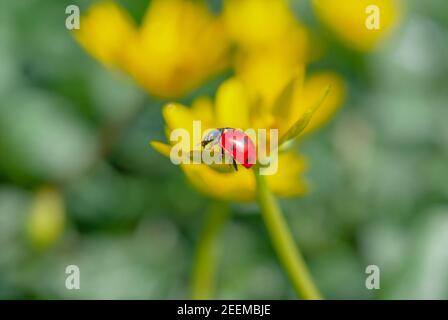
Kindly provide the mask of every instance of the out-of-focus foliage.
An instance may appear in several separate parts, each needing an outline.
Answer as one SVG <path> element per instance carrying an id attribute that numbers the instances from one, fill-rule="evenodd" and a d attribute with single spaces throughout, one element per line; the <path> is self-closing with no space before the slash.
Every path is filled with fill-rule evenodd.
<path id="1" fill-rule="evenodd" d="M 65 27 L 65 9 L 72 1 L 29 0 L 21 1 L 0 0 L 0 298 L 188 298 L 191 261 L 208 200 L 195 192 L 180 171 L 173 169 L 171 163 L 148 146 L 149 140 L 164 140 L 163 101 L 150 96 L 124 74 L 104 68 L 85 53 Z M 448 116 L 446 84 L 448 80 L 448 3 L 443 0 L 404 0 L 399 23 L 373 51 L 361 53 L 318 15 L 310 0 L 289 1 L 292 11 L 318 46 L 310 48 L 308 71 L 334 70 L 346 80 L 348 101 L 330 124 L 298 145 L 310 164 L 306 177 L 311 186 L 306 197 L 282 201 L 287 220 L 310 265 L 311 272 L 325 296 L 331 298 L 448 298 L 448 164 Z M 217 298 L 290 298 L 294 295 L 269 243 L 256 206 L 252 204 L 232 205 L 232 220 L 225 226 L 218 259 Z M 180 101 L 189 106 L 198 95 L 215 95 L 218 86 L 229 74 L 209 81 Z M 372 263 L 381 268 L 381 290 L 365 289 L 365 267 Z M 65 267 L 72 264 L 79 265 L 81 272 L 81 290 L 65 289 Z M 147 6 L 145 0 L 118 1 L 139 25 Z M 208 1 L 210 11 L 219 12 L 223 7 L 220 1 Z M 77 1 L 83 14 L 94 1 Z"/>

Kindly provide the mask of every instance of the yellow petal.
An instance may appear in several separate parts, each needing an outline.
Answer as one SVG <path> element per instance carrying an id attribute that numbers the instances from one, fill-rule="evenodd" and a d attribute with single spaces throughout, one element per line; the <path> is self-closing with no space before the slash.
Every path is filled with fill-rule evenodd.
<path id="1" fill-rule="evenodd" d="M 327 86 L 322 93 L 318 100 L 314 102 L 312 106 L 305 110 L 305 111 L 287 131 L 280 137 L 279 142 L 279 146 L 280 146 L 289 141 L 294 139 L 304 132 L 305 128 L 307 128 L 313 117 L 318 110 L 322 105 L 327 97 L 330 90 L 330 86 Z"/>
<path id="2" fill-rule="evenodd" d="M 229 33 L 232 39 L 239 45 L 247 49 L 252 49 L 255 47 L 263 47 L 272 43 L 278 43 L 290 29 L 295 24 L 295 20 L 284 0 L 226 0 L 224 3 L 224 19 Z"/>
<path id="3" fill-rule="evenodd" d="M 268 50 L 258 51 L 242 54 L 237 62 L 237 73 L 244 83 L 252 99 L 259 97 L 263 105 L 270 107 L 274 104 L 275 99 L 279 96 L 283 88 L 293 79 L 302 78 L 304 74 L 304 67 L 295 56 L 293 57 L 286 54 L 283 47 L 279 47 Z"/>
<path id="4" fill-rule="evenodd" d="M 191 110 L 185 106 L 177 103 L 170 103 L 165 105 L 162 111 L 167 127 L 171 130 L 181 128 L 189 130 L 190 133 L 192 133 L 192 129 L 193 121 L 198 120 L 202 120 L 195 117 L 195 116 Z"/>
<path id="5" fill-rule="evenodd" d="M 173 156 L 176 163 L 185 163 L 185 161 L 189 161 L 188 166 L 192 165 L 197 166 L 204 166 L 201 164 L 194 164 L 193 162 L 195 158 L 200 159 L 202 150 L 183 150 L 177 154 L 171 154 L 172 146 L 161 142 L 155 141 L 151 141 L 150 144 L 154 149 L 163 155 L 170 158 L 171 160 Z M 229 165 L 225 164 L 212 164 L 207 166 L 217 172 L 224 173 L 233 172 L 233 167 Z"/>
<path id="6" fill-rule="evenodd" d="M 196 118 L 202 119 L 204 128 L 213 128 L 215 127 L 214 122 L 214 116 L 213 103 L 211 99 L 207 97 L 199 97 L 194 100 L 192 105 L 192 109 L 191 109 Z"/>
<path id="7" fill-rule="evenodd" d="M 383 38 L 387 35 L 397 21 L 400 14 L 400 9 L 396 0 L 345 0 L 341 6 L 341 0 L 313 0 L 314 9 L 318 17 L 341 39 L 348 45 L 358 50 L 367 51 L 373 49 L 378 43 Z M 366 21 L 371 13 L 366 13 L 366 9 L 374 4 L 379 10 L 379 29 L 370 29 L 366 27 Z"/>
<path id="8" fill-rule="evenodd" d="M 204 125 L 202 115 L 197 115 L 190 109 L 178 103 L 170 103 L 165 106 L 162 111 L 166 124 L 166 135 L 169 140 L 174 139 L 181 139 L 177 142 L 182 144 L 182 148 L 185 152 L 193 150 L 198 150 L 201 148 L 200 143 L 204 132 L 207 128 Z M 179 131 L 174 133 L 173 131 L 179 129 L 183 129 L 187 131 L 183 133 Z M 173 132 L 177 137 L 172 137 Z"/>
<path id="9" fill-rule="evenodd" d="M 255 193 L 256 187 L 254 174 L 251 169 L 248 170 L 242 167 L 237 171 L 232 171 L 229 173 L 221 173 L 205 165 L 183 165 L 182 168 L 187 177 L 196 189 L 209 197 L 222 200 L 246 202 L 255 200 Z M 306 189 L 305 184 L 302 180 L 301 176 L 305 168 L 305 163 L 303 158 L 291 152 L 279 155 L 278 164 L 278 170 L 275 174 L 267 176 L 267 182 L 272 191 L 278 196 L 283 197 L 290 197 L 300 195 L 304 193 Z"/>
<path id="10" fill-rule="evenodd" d="M 276 98 L 273 104 L 271 113 L 273 117 L 273 124 L 270 125 L 271 128 L 276 128 L 280 131 L 278 133 L 280 137 L 286 133 L 286 131 L 290 129 L 288 126 L 290 122 L 289 120 L 292 114 L 294 106 L 294 102 L 296 98 L 296 96 L 300 94 L 303 86 L 304 76 L 304 66 L 297 71 L 298 75 L 293 78 L 281 91 Z"/>
<path id="11" fill-rule="evenodd" d="M 188 179 L 197 190 L 207 196 L 212 198 L 233 201 L 250 201 L 254 199 L 255 193 L 255 180 L 252 172 L 243 168 L 238 171 L 232 171 L 228 173 L 221 173 L 203 164 L 204 165 L 183 165 L 182 168 Z"/>
<path id="12" fill-rule="evenodd" d="M 302 195 L 306 192 L 306 183 L 303 181 L 302 176 L 306 168 L 306 162 L 303 157 L 293 152 L 279 153 L 278 166 L 278 170 L 277 174 L 265 176 L 270 190 L 280 197 L 290 197 Z"/>
<path id="13" fill-rule="evenodd" d="M 86 15 L 81 18 L 80 29 L 74 32 L 75 38 L 90 54 L 103 63 L 107 65 L 120 65 L 120 56 L 128 41 L 134 36 L 135 30 L 134 24 L 132 20 L 122 8 L 113 2 L 108 1 L 106 2 L 101 2 L 92 6 L 89 10 Z"/>
<path id="14" fill-rule="evenodd" d="M 157 141 L 151 141 L 150 144 L 154 149 L 163 155 L 167 157 L 170 157 L 171 147 L 170 145 Z"/>
<path id="15" fill-rule="evenodd" d="M 216 122 L 219 127 L 225 127 L 238 128 L 244 130 L 250 127 L 249 120 L 249 105 L 248 98 L 242 83 L 236 78 L 231 78 L 221 84 L 218 90 L 216 98 Z"/>
<path id="16" fill-rule="evenodd" d="M 322 104 L 316 111 L 308 124 L 303 131 L 302 134 L 308 133 L 324 125 L 335 113 L 342 104 L 345 98 L 346 89 L 344 82 L 340 76 L 331 72 L 321 72 L 313 74 L 310 78 L 306 80 L 303 88 L 293 108 L 291 115 L 291 121 L 289 125 L 290 127 L 295 120 L 298 119 L 320 99 L 325 89 L 330 85 L 330 90 Z"/>

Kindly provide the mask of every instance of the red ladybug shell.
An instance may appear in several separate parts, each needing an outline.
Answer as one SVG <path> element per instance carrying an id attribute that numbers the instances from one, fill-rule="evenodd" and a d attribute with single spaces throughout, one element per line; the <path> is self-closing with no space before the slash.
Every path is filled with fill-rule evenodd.
<path id="1" fill-rule="evenodd" d="M 232 156 L 235 161 L 243 166 L 248 169 L 254 165 L 256 161 L 256 149 L 254 144 L 249 136 L 243 132 L 238 130 L 232 129 L 225 129 L 220 138 L 220 143 L 221 147 L 225 150 Z"/>

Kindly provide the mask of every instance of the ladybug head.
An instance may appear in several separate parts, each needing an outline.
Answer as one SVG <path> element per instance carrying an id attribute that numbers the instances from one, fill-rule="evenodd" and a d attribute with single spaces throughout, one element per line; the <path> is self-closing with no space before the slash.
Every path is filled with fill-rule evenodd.
<path id="1" fill-rule="evenodd" d="M 204 147 L 208 145 L 209 143 L 218 141 L 221 135 L 223 130 L 221 129 L 214 129 L 207 133 L 201 142 L 201 146 Z"/>

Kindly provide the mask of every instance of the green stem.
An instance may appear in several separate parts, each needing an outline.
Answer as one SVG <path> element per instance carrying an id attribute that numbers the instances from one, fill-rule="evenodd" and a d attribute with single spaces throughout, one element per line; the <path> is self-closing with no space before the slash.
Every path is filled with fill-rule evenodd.
<path id="1" fill-rule="evenodd" d="M 284 269 L 288 275 L 297 294 L 304 299 L 311 300 L 317 300 L 322 298 L 312 279 L 305 262 L 300 252 L 293 239 L 283 216 L 281 209 L 276 200 L 270 191 L 263 176 L 258 173 L 258 168 L 254 168 L 254 172 L 257 184 L 257 196 L 263 218 L 274 248 Z"/>
<path id="2" fill-rule="evenodd" d="M 229 209 L 227 203 L 212 200 L 209 207 L 196 251 L 193 264 L 192 285 L 192 299 L 211 299 L 213 296 L 216 265 L 216 242 L 222 227 L 226 220 L 229 212 Z"/>

